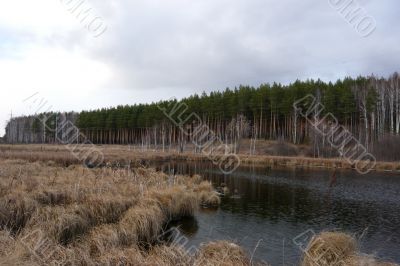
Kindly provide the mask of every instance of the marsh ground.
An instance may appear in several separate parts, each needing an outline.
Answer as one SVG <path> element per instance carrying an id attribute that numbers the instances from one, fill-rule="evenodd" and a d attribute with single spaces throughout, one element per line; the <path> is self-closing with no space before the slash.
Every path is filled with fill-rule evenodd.
<path id="1" fill-rule="evenodd" d="M 197 175 L 191 176 L 168 175 L 141 166 L 142 160 L 165 159 L 165 155 L 155 152 L 141 153 L 133 151 L 128 147 L 114 146 L 103 148 L 105 158 L 110 160 L 108 166 L 90 169 L 79 164 L 74 156 L 63 146 L 20 145 L 16 146 L 1 146 L 0 161 L 0 265 L 48 265 L 53 264 L 72 265 L 248 265 L 260 263 L 251 260 L 251 256 L 235 243 L 224 241 L 204 243 L 194 251 L 188 252 L 184 247 L 164 239 L 168 223 L 193 215 L 202 206 L 217 207 L 221 200 L 211 184 Z M 337 261 L 345 260 L 347 265 L 362 265 L 363 261 L 368 261 L 369 265 L 380 265 L 375 259 L 359 255 L 351 237 L 334 237 L 328 236 L 322 243 L 318 242 L 316 251 L 314 241 L 321 241 L 318 237 L 311 240 L 301 265 L 335 265 Z M 117 167 L 113 163 L 127 158 L 134 162 L 134 167 L 128 169 Z M 334 253 L 320 252 L 321 246 L 323 250 L 334 250 Z M 319 259 L 316 264 L 314 259 L 307 259 L 310 255 Z M 87 147 L 79 147 L 83 153 Z"/>

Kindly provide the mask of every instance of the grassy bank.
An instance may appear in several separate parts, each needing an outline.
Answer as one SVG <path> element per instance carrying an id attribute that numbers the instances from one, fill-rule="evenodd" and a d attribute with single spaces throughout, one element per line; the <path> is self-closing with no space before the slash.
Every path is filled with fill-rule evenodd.
<path id="1" fill-rule="evenodd" d="M 208 157 L 202 154 L 169 152 L 164 152 L 157 150 L 143 151 L 136 147 L 124 146 L 105 145 L 95 147 L 104 154 L 104 162 L 114 164 L 118 163 L 125 164 L 128 162 L 138 165 L 146 161 L 165 160 L 209 161 Z M 333 168 L 344 169 L 355 169 L 355 166 L 343 159 L 337 158 L 313 158 L 301 156 L 280 156 L 239 154 L 240 161 L 242 165 L 267 166 L 273 168 L 322 168 L 329 169 Z M 59 165 L 67 166 L 81 163 L 81 161 L 72 154 L 65 146 L 59 145 L 0 145 L 0 158 L 5 159 L 23 159 L 31 162 L 40 161 L 46 162 L 51 160 Z M 373 170 L 378 171 L 400 172 L 400 162 L 378 162 Z M 88 151 L 89 146 L 81 145 L 74 151 L 83 154 Z M 215 155 L 214 158 L 218 159 L 219 155 Z"/>
<path id="2" fill-rule="evenodd" d="M 185 261 L 195 261 L 196 257 L 191 258 L 176 247 L 158 244 L 158 237 L 169 222 L 193 215 L 199 207 L 219 204 L 219 199 L 215 200 L 216 195 L 210 183 L 201 180 L 198 176 L 188 177 L 180 176 L 170 177 L 150 169 L 133 169 L 131 173 L 121 170 L 106 169 L 106 174 L 98 169 L 89 170 L 81 166 L 73 165 L 67 168 L 40 162 L 30 163 L 20 160 L 0 160 L 0 265 L 40 265 L 49 264 L 56 259 L 54 253 L 67 265 L 174 265 L 177 259 Z M 120 264 L 122 260 L 130 263 Z M 182 256 L 176 256 L 182 252 Z"/>
<path id="3" fill-rule="evenodd" d="M 267 265 L 253 261 L 248 253 L 235 243 L 224 241 L 204 243 L 193 253 L 186 252 L 186 247 L 163 240 L 167 223 L 194 215 L 199 207 L 214 207 L 220 203 L 220 199 L 209 182 L 205 182 L 198 176 L 169 176 L 151 169 L 135 168 L 128 172 L 123 169 L 88 169 L 79 165 L 59 166 L 53 161 L 41 162 L 29 162 L 22 160 L 0 160 L 0 265 L 141 265 L 190 266 L 209 265 L 234 266 Z M 395 265 L 381 263 L 371 257 L 360 254 L 357 249 L 357 243 L 352 237 L 339 233 L 324 233 L 311 240 L 301 262 L 303 266 L 324 265 Z M 339 260 L 343 260 L 346 264 L 334 264 Z"/>

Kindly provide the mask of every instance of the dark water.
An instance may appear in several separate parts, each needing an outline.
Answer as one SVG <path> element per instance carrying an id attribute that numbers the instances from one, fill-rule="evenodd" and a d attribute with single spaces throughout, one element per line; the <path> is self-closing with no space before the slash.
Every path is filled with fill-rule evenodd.
<path id="1" fill-rule="evenodd" d="M 242 167 L 230 175 L 224 175 L 210 163 L 153 163 L 159 170 L 168 171 L 174 170 L 178 174 L 200 174 L 206 179 L 211 180 L 216 187 L 224 183 L 235 196 L 222 198 L 222 204 L 218 210 L 205 209 L 199 212 L 194 219 L 186 219 L 180 225 L 181 232 L 190 240 L 185 246 L 197 246 L 201 243 L 216 240 L 229 240 L 234 241 L 247 249 L 256 261 L 264 260 L 273 265 L 298 265 L 302 254 L 300 247 L 293 242 L 294 238 L 307 231 L 311 230 L 316 233 L 326 230 L 337 230 L 353 234 L 359 241 L 361 251 L 389 261 L 400 263 L 400 175 L 385 173 L 374 173 L 366 175 L 360 175 L 354 171 L 338 171 L 336 184 L 330 186 L 330 178 L 333 172 L 324 170 L 317 171 L 295 170 L 273 170 L 257 167 Z"/>

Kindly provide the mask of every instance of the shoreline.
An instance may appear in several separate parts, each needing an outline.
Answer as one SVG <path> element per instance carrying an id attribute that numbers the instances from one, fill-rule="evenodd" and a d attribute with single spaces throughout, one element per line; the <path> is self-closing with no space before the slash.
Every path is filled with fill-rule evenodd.
<path id="1" fill-rule="evenodd" d="M 0 187 L 7 188 L 0 198 L 3 214 L 0 221 L 0 265 L 47 265 L 51 264 L 76 265 L 158 265 L 172 266 L 177 265 L 191 266 L 207 264 L 212 265 L 237 265 L 241 266 L 262 265 L 272 265 L 265 260 L 253 258 L 254 250 L 234 240 L 214 238 L 203 241 L 198 245 L 188 245 L 186 236 L 177 229 L 166 227 L 172 221 L 178 221 L 186 217 L 193 217 L 202 208 L 211 208 L 217 211 L 221 204 L 221 198 L 210 181 L 203 181 L 200 176 L 177 175 L 173 177 L 173 183 L 167 174 L 158 172 L 154 169 L 135 168 L 135 182 L 132 182 L 132 177 L 122 169 L 108 169 L 103 178 L 99 178 L 99 169 L 87 169 L 81 165 L 66 168 L 51 165 L 47 162 L 25 163 L 0 159 L 0 168 L 9 173 L 0 180 Z M 363 265 L 397 265 L 373 254 L 368 256 L 360 251 L 357 237 L 349 232 L 333 231 L 317 231 L 308 230 L 293 238 L 294 244 L 302 248 L 298 261 L 292 265 L 311 266 L 317 262 L 326 265 L 334 265 L 339 260 L 350 266 Z M 19 178 L 19 182 L 9 183 L 9 179 L 5 177 L 21 171 L 22 167 L 25 174 Z"/>
<path id="2" fill-rule="evenodd" d="M 317 158 L 298 156 L 250 155 L 246 154 L 238 154 L 241 166 L 258 166 L 275 168 L 308 169 L 335 169 L 356 170 L 354 165 L 348 163 L 345 159 L 335 158 Z M 206 161 L 210 160 L 205 154 L 195 154 L 190 152 L 179 153 L 175 151 L 141 150 L 136 147 L 119 145 L 96 145 L 95 147 L 104 154 L 104 163 L 109 163 L 127 161 L 133 162 L 148 161 L 166 161 L 170 160 L 183 161 Z M 81 163 L 81 161 L 72 154 L 65 145 L 44 144 L 0 144 L 0 158 L 9 159 L 21 159 L 31 161 L 53 161 L 60 164 L 68 165 Z M 370 172 L 400 173 L 400 162 L 386 162 L 378 161 L 375 166 Z M 77 145 L 76 151 L 82 153 L 88 150 L 89 145 Z M 217 159 L 223 155 L 213 155 Z"/>

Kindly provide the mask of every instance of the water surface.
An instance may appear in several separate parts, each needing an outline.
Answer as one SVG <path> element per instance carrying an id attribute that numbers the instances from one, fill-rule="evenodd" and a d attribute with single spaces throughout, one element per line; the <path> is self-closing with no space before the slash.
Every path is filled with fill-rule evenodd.
<path id="1" fill-rule="evenodd" d="M 219 210 L 205 209 L 197 213 L 194 219 L 186 219 L 180 224 L 179 229 L 189 240 L 186 246 L 198 246 L 203 242 L 218 240 L 227 240 L 234 241 L 247 249 L 255 260 L 264 260 L 273 265 L 298 265 L 302 254 L 300 247 L 292 240 L 304 232 L 320 232 L 324 230 L 338 230 L 352 234 L 359 240 L 361 252 L 375 255 L 382 259 L 400 263 L 400 175 L 386 173 L 371 173 L 367 175 L 360 175 L 354 171 L 345 170 L 336 172 L 336 182 L 332 182 L 333 170 L 296 170 L 292 169 L 272 170 L 266 167 L 241 167 L 231 175 L 224 175 L 212 163 L 160 162 L 151 164 L 160 170 L 182 174 L 199 174 L 211 182 L 217 187 L 225 184 L 234 196 L 223 198 Z"/>

